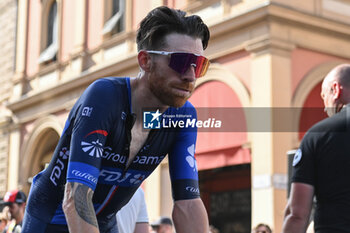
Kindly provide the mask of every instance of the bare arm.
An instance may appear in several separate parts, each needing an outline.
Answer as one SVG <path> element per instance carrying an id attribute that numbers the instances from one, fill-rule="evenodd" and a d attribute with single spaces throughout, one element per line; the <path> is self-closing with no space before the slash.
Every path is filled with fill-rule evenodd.
<path id="1" fill-rule="evenodd" d="M 147 223 L 136 223 L 134 233 L 149 233 L 149 224 Z"/>
<path id="2" fill-rule="evenodd" d="M 177 233 L 202 233 L 209 232 L 209 225 L 207 213 L 203 203 L 201 199 L 197 198 L 198 199 L 183 200 L 175 201 L 172 216 L 174 222 L 175 228 Z"/>
<path id="3" fill-rule="evenodd" d="M 88 186 L 78 183 L 70 182 L 66 184 L 63 204 L 63 208 L 68 225 L 69 231 L 76 233 L 87 233 L 85 232 L 94 233 L 99 233 L 99 231 L 96 216 L 92 202 L 93 191 Z"/>
<path id="4" fill-rule="evenodd" d="M 311 211 L 314 192 L 314 187 L 310 185 L 302 183 L 292 183 L 291 189 L 291 193 L 285 212 L 283 227 L 283 233 L 304 233 L 308 227 L 308 223 Z"/>

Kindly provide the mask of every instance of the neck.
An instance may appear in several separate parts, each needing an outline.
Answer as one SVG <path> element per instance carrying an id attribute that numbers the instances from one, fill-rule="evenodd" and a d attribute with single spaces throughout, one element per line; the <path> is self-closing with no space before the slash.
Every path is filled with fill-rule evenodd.
<path id="1" fill-rule="evenodd" d="M 163 112 L 164 111 L 170 106 L 168 106 L 164 105 L 152 92 L 147 82 L 147 77 L 144 75 L 139 75 L 138 77 L 130 80 L 131 92 L 132 111 L 138 115 L 141 113 L 143 108 L 156 108 Z"/>

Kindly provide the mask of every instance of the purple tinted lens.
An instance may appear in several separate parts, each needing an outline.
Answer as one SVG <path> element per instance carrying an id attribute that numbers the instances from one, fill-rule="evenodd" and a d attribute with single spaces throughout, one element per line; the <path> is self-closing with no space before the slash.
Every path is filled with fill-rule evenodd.
<path id="1" fill-rule="evenodd" d="M 194 54 L 188 53 L 174 53 L 170 55 L 172 56 L 171 57 L 170 61 L 169 66 L 170 67 L 177 72 L 182 75 L 187 71 L 191 64 L 195 64 L 196 57 Z"/>
<path id="2" fill-rule="evenodd" d="M 209 66 L 209 60 L 203 56 L 198 56 L 194 54 L 190 53 L 172 53 L 171 56 L 169 66 L 170 67 L 175 71 L 182 75 L 189 69 L 192 64 L 194 65 L 195 69 L 195 77 L 198 78 L 204 76 Z"/>

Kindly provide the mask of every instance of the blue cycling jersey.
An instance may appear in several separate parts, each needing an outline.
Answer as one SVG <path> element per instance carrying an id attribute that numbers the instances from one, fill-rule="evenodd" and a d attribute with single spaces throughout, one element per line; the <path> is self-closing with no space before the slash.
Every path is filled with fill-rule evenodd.
<path id="1" fill-rule="evenodd" d="M 24 229 L 36 229 L 34 224 L 67 225 L 62 208 L 64 189 L 66 182 L 76 182 L 86 185 L 94 190 L 93 203 L 99 224 L 113 218 L 115 213 L 128 202 L 141 183 L 146 179 L 168 154 L 170 175 L 172 183 L 173 198 L 177 200 L 199 198 L 198 175 L 194 153 L 197 134 L 196 130 L 184 128 L 170 129 L 166 128 L 152 129 L 145 143 L 127 168 L 131 135 L 130 131 L 132 127 L 131 97 L 130 82 L 129 78 L 105 78 L 96 81 L 88 87 L 73 107 L 66 122 L 64 130 L 48 167 L 34 178 L 28 200 L 26 212 L 37 220 L 24 222 Z M 168 108 L 163 115 L 191 115 L 195 118 L 195 108 L 188 102 L 181 108 Z M 39 233 L 46 231 L 35 231 Z"/>

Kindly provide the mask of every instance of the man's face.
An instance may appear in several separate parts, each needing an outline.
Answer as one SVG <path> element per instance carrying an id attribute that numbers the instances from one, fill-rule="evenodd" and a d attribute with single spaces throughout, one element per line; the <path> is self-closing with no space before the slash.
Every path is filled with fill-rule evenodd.
<path id="1" fill-rule="evenodd" d="M 17 217 L 18 216 L 19 216 L 21 209 L 21 204 L 15 203 L 11 203 L 9 206 L 9 211 L 11 215 L 11 219 L 13 219 Z"/>
<path id="2" fill-rule="evenodd" d="M 196 80 L 194 70 L 192 66 L 182 75 L 178 73 L 169 67 L 170 56 L 167 56 L 151 54 L 152 58 L 152 65 L 149 77 L 149 81 L 150 89 L 155 96 L 166 106 L 180 107 L 184 105 L 193 92 Z M 203 55 L 203 49 L 201 39 L 195 39 L 189 36 L 181 34 L 174 33 L 168 35 L 165 37 L 166 47 L 160 50 L 168 52 L 185 52 Z"/>

